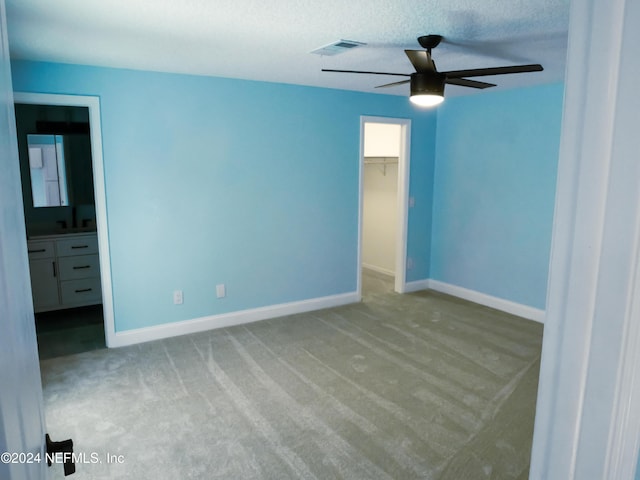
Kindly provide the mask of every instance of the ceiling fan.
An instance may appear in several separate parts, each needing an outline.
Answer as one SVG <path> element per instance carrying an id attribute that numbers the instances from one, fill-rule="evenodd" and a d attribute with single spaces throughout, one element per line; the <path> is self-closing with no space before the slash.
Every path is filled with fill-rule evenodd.
<path id="1" fill-rule="evenodd" d="M 487 76 L 531 72 L 542 71 L 543 67 L 539 64 L 533 64 L 484 68 L 438 72 L 431 56 L 432 49 L 439 45 L 443 37 L 439 35 L 426 35 L 418 38 L 418 42 L 426 50 L 405 50 L 406 54 L 417 72 L 409 74 L 382 72 L 326 69 L 322 69 L 323 72 L 355 73 L 362 74 L 386 75 L 410 77 L 409 79 L 377 86 L 376 88 L 383 88 L 410 83 L 410 100 L 414 103 L 421 106 L 434 106 L 444 101 L 444 85 L 449 84 L 480 89 L 496 86 L 495 84 L 464 78 L 469 77 Z"/>

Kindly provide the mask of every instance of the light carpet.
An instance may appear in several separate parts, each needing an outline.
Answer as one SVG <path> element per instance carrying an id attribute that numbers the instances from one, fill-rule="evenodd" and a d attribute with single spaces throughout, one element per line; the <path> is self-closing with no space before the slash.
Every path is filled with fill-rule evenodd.
<path id="1" fill-rule="evenodd" d="M 542 325 L 431 291 L 405 295 L 380 291 L 368 295 L 362 303 L 116 349 L 104 349 L 41 361 L 48 430 L 54 440 L 73 437 L 76 453 L 85 456 L 72 479 L 474 479 L 526 479 L 529 466 L 542 334 Z M 61 465 L 52 466 L 52 478 L 63 478 Z"/>

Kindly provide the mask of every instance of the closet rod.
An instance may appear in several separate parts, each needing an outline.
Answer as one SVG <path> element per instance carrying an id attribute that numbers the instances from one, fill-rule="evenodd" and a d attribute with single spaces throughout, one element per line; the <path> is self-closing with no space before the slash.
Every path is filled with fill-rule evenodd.
<path id="1" fill-rule="evenodd" d="M 373 164 L 384 165 L 397 164 L 398 162 L 398 157 L 365 157 L 364 162 L 364 164 Z"/>

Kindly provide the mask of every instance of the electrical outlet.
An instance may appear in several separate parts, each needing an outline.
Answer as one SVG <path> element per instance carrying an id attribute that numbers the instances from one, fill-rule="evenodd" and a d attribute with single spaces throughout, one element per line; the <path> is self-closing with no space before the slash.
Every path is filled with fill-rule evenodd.
<path id="1" fill-rule="evenodd" d="M 410 208 L 415 207 L 415 197 L 411 196 L 409 198 L 408 205 Z"/>
<path id="2" fill-rule="evenodd" d="M 407 270 L 409 270 L 413 269 L 414 265 L 414 262 L 412 258 L 410 257 L 408 257 L 406 262 L 406 266 Z"/>
<path id="3" fill-rule="evenodd" d="M 216 285 L 216 294 L 217 298 L 224 298 L 226 295 L 226 288 L 224 284 L 220 284 Z"/>
<path id="4" fill-rule="evenodd" d="M 173 293 L 173 302 L 175 305 L 179 305 L 183 304 L 183 291 L 181 290 L 175 290 Z"/>

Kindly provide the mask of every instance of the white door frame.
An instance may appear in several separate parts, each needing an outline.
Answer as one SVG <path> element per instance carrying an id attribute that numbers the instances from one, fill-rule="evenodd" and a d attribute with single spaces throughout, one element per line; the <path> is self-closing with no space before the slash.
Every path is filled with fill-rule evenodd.
<path id="1" fill-rule="evenodd" d="M 629 480 L 634 478 L 640 440 L 640 284 L 640 173 L 637 115 L 640 105 L 636 82 L 640 69 L 637 47 L 639 40 L 640 4 L 635 0 L 573 0 L 571 6 L 565 95 L 547 305 L 530 475 L 531 480 L 555 479 L 572 480 L 586 479 Z"/>
<path id="2" fill-rule="evenodd" d="M 395 275 L 394 290 L 398 293 L 404 293 L 406 289 L 406 272 L 409 189 L 410 167 L 410 152 L 411 120 L 402 118 L 392 118 L 372 116 L 360 116 L 360 150 L 359 173 L 359 199 L 358 222 L 358 236 L 357 295 L 360 300 L 362 296 L 362 240 L 363 218 L 363 208 L 364 152 L 364 143 L 365 123 L 393 124 L 401 126 L 400 141 L 400 153 L 398 165 L 397 210 L 395 232 L 396 237 L 395 268 Z"/>
<path id="3" fill-rule="evenodd" d="M 106 195 L 105 186 L 101 126 L 100 101 L 98 96 L 88 96 L 53 94 L 15 92 L 14 97 L 14 103 L 59 106 L 87 107 L 89 111 L 90 131 L 90 139 L 91 145 L 97 232 L 99 251 L 105 337 L 107 347 L 113 346 L 115 338 L 115 328 L 111 274 L 111 268 L 107 218 Z"/>

